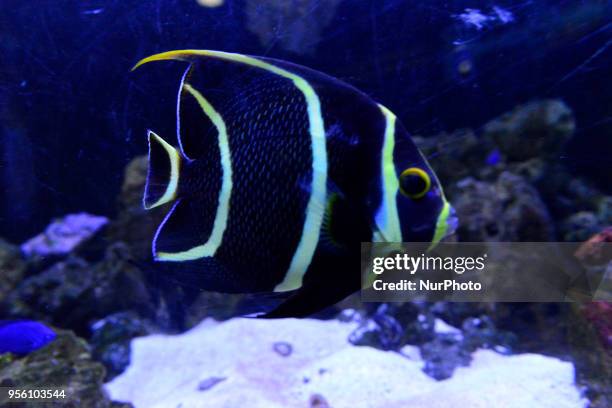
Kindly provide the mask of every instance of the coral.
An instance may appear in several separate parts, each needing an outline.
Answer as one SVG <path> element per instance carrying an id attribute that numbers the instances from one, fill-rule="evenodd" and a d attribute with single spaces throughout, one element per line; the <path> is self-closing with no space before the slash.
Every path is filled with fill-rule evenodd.
<path id="1" fill-rule="evenodd" d="M 532 354 L 507 356 L 488 350 L 479 350 L 473 353 L 471 367 L 457 367 L 453 376 L 445 381 L 437 381 L 421 372 L 424 362 L 417 354 L 411 357 L 395 352 L 387 352 L 368 347 L 354 347 L 346 341 L 347 335 L 357 327 L 357 322 L 324 321 L 312 319 L 232 319 L 218 324 L 208 319 L 184 334 L 173 336 L 154 335 L 133 340 L 133 360 L 128 370 L 105 386 L 112 397 L 133 402 L 137 406 L 155 407 L 178 406 L 243 406 L 268 408 L 296 406 L 339 407 L 407 407 L 441 406 L 496 406 L 501 401 L 512 401 L 516 406 L 583 407 L 586 402 L 574 384 L 574 370 L 572 364 L 555 358 Z M 269 346 L 280 339 L 294 345 L 294 352 L 288 357 L 277 356 Z M 203 392 L 198 389 L 203 380 L 209 386 L 211 377 L 228 378 Z"/>
<path id="2" fill-rule="evenodd" d="M 108 218 L 101 216 L 97 216 L 85 213 L 80 213 L 76 214 L 71 214 L 53 221 L 42 233 L 22 244 L 21 249 L 26 256 L 37 256 L 41 257 L 52 256 L 65 255 L 70 253 L 85 242 L 89 240 L 103 228 L 108 222 Z"/>

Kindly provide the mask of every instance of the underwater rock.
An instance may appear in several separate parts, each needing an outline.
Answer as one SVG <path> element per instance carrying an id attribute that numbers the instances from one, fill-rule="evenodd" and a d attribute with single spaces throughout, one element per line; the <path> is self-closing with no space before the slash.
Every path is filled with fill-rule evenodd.
<path id="1" fill-rule="evenodd" d="M 64 310 L 68 311 L 78 306 L 77 301 L 85 290 L 82 286 L 83 277 L 87 277 L 89 266 L 85 260 L 71 257 L 54 265 L 38 275 L 27 277 L 11 294 L 3 304 L 3 311 L 9 316 L 15 318 L 32 318 L 53 323 L 56 319 L 62 319 Z"/>
<path id="2" fill-rule="evenodd" d="M 57 330 L 57 338 L 45 347 L 31 353 L 24 357 L 16 359 L 0 359 L 0 385 L 18 388 L 35 387 L 47 388 L 51 385 L 65 389 L 69 400 L 55 403 L 49 406 L 103 408 L 123 406 L 127 408 L 131 405 L 112 403 L 109 399 L 102 387 L 106 369 L 101 364 L 92 361 L 87 344 L 84 340 L 77 337 L 70 331 Z M 29 407 L 39 407 L 41 402 L 25 402 L 18 406 Z"/>
<path id="3" fill-rule="evenodd" d="M 545 176 L 535 183 L 537 187 L 549 205 L 552 211 L 557 219 L 564 219 L 578 212 L 586 211 L 594 213 L 603 225 L 610 224 L 612 220 L 609 220 L 608 203 L 612 202 L 612 197 L 605 195 L 589 182 L 572 174 L 564 166 L 558 164 L 550 166 Z"/>
<path id="4" fill-rule="evenodd" d="M 471 129 L 462 129 L 449 133 L 443 133 L 433 137 L 413 137 L 414 141 L 431 163 L 443 185 L 448 185 L 466 177 L 473 177 L 480 180 L 493 181 L 502 171 L 509 171 L 522 176 L 529 182 L 543 181 L 552 177 L 566 184 L 569 174 L 563 169 L 563 176 L 557 176 L 559 169 L 557 165 L 559 153 L 575 131 L 575 122 L 571 110 L 561 100 L 541 100 L 517 106 L 513 111 L 506 113 L 484 125 L 482 134 L 475 134 Z"/>
<path id="5" fill-rule="evenodd" d="M 312 54 L 318 45 L 322 32 L 332 19 L 340 0 L 328 0 L 324 2 L 318 2 L 310 0 L 279 1 L 274 0 L 248 0 L 246 4 L 247 29 L 258 37 L 262 47 L 268 48 L 274 45 L 286 50 L 299 54 Z"/>
<path id="6" fill-rule="evenodd" d="M 0 238 L 0 304 L 4 301 L 9 293 L 10 293 L 23 278 L 26 270 L 26 263 L 22 258 L 18 247 L 12 245 Z"/>
<path id="7" fill-rule="evenodd" d="M 591 302 L 584 304 L 582 310 L 585 317 L 588 321 L 592 323 L 604 346 L 612 351 L 612 302 L 597 301 L 599 302 Z"/>
<path id="8" fill-rule="evenodd" d="M 522 161 L 537 157 L 553 157 L 558 153 L 574 132 L 575 128 L 575 122 L 572 112 L 566 104 L 559 100 L 540 100 L 517 106 L 514 110 L 503 115 L 485 124 L 484 129 L 484 138 L 494 140 L 504 155 L 511 161 Z"/>
<path id="9" fill-rule="evenodd" d="M 590 238 L 577 249 L 574 254 L 575 258 L 578 259 L 584 268 L 586 276 L 589 282 L 591 292 L 593 293 L 593 301 L 612 298 L 612 226 L 608 226 Z"/>
<path id="10" fill-rule="evenodd" d="M 499 353 L 508 354 L 515 348 L 517 340 L 516 336 L 510 332 L 502 331 L 496 328 L 494 323 L 491 318 L 485 315 L 477 317 L 470 317 L 464 320 L 461 328 L 464 343 L 467 349 L 474 351 L 478 349 L 493 349 Z"/>
<path id="11" fill-rule="evenodd" d="M 592 236 L 600 231 L 603 227 L 600 223 L 595 213 L 584 211 L 576 213 L 564 220 L 561 224 L 561 232 L 563 240 L 567 242 L 580 242 L 588 240 Z"/>
<path id="12" fill-rule="evenodd" d="M 487 164 L 486 160 L 489 154 L 494 151 L 496 147 L 492 140 L 477 136 L 471 129 L 460 129 L 450 133 L 442 133 L 434 137 L 425 138 L 418 136 L 412 137 L 415 143 L 431 163 L 442 185 L 444 186 L 461 179 L 471 176 L 481 177 L 482 172 L 487 174 L 494 173 L 498 167 L 502 167 L 504 163 Z M 487 178 L 484 173 L 482 177 Z"/>
<path id="13" fill-rule="evenodd" d="M 429 376 L 437 380 L 441 380 L 450 378 L 458 366 L 468 366 L 472 358 L 471 353 L 464 345 L 462 336 L 451 334 L 442 334 L 435 337 L 435 339 L 421 346 L 421 356 L 425 363 L 423 370 Z"/>
<path id="14" fill-rule="evenodd" d="M 91 328 L 92 335 L 89 342 L 92 349 L 92 353 L 93 359 L 103 364 L 106 368 L 106 382 L 123 372 L 130 362 L 130 342 L 132 338 L 149 334 L 154 331 L 151 325 L 143 320 L 134 312 L 129 311 L 116 313 L 106 317 L 94 323 Z"/>
<path id="15" fill-rule="evenodd" d="M 144 192 L 144 188 L 147 178 L 148 158 L 145 154 L 134 158 L 126 166 L 124 173 L 123 181 L 119 198 L 119 202 L 120 208 L 124 209 L 134 207 L 142 207 L 142 201 Z"/>
<path id="16" fill-rule="evenodd" d="M 499 177 L 496 184 L 496 188 L 497 198 L 502 206 L 503 210 L 503 217 L 507 224 L 505 230 L 509 237 L 514 237 L 511 241 L 553 241 L 555 236 L 554 227 L 547 208 L 541 198 L 537 190 L 521 177 L 509 172 L 503 172 Z"/>
<path id="17" fill-rule="evenodd" d="M 597 216 L 601 223 L 605 225 L 612 225 L 612 196 L 600 196 L 597 202 Z"/>
<path id="18" fill-rule="evenodd" d="M 348 339 L 351 344 L 374 347 L 383 350 L 398 350 L 406 344 L 421 344 L 432 339 L 434 335 L 434 317 L 427 308 L 415 303 L 405 303 L 400 305 L 383 303 L 377 307 L 373 314 L 358 319 L 359 325 L 350 335 Z"/>
<path id="19" fill-rule="evenodd" d="M 609 226 L 591 237 L 579 247 L 575 254 L 576 258 L 588 265 L 604 265 L 611 261 L 612 259 L 607 243 L 612 243 L 612 226 Z"/>
<path id="20" fill-rule="evenodd" d="M 570 346 L 570 355 L 576 367 L 576 382 L 584 388 L 585 394 L 590 400 L 589 408 L 607 408 L 612 406 L 612 388 L 609 381 L 612 377 L 612 308 L 609 302 L 591 302 L 580 305 L 574 305 L 571 309 L 572 313 L 569 315 L 570 323 L 567 335 Z"/>
<path id="21" fill-rule="evenodd" d="M 499 330 L 511 330 L 519 339 L 514 343 L 514 353 L 541 353 L 574 363 L 576 371 L 576 382 L 591 401 L 589 407 L 606 408 L 612 406 L 612 389 L 609 382 L 612 377 L 612 354 L 604 345 L 596 327 L 586 316 L 585 306 L 588 309 L 592 303 L 584 303 L 584 305 L 567 303 L 497 303 L 489 314 Z M 595 312 L 595 317 L 604 323 L 602 311 L 595 307 L 589 312 Z"/>
<path id="22" fill-rule="evenodd" d="M 118 199 L 119 209 L 118 215 L 109 225 L 107 236 L 107 242 L 123 242 L 127 244 L 134 257 L 141 260 L 151 258 L 151 243 L 158 226 L 161 222 L 167 209 L 157 208 L 147 211 L 143 207 L 142 201 L 147 174 L 148 160 L 147 156 L 140 156 L 133 159 L 126 167 L 120 195 Z"/>
<path id="23" fill-rule="evenodd" d="M 454 327 L 461 327 L 463 323 L 467 318 L 480 316 L 489 314 L 494 305 L 489 303 L 467 302 L 451 302 L 439 301 L 430 305 L 430 310 L 433 315 L 448 324 Z"/>
<path id="24" fill-rule="evenodd" d="M 393 316 L 383 313 L 379 313 L 364 321 L 356 330 L 352 332 L 348 339 L 350 343 L 360 346 L 368 346 L 378 348 L 384 350 L 394 350 L 398 349 L 402 346 L 401 341 L 403 330 L 401 326 Z"/>
<path id="25" fill-rule="evenodd" d="M 574 370 L 571 363 L 554 358 L 531 354 L 506 356 L 487 350 L 477 350 L 469 367 L 457 367 L 454 376 L 444 381 L 436 381 L 422 372 L 423 361 L 409 359 L 396 352 L 387 352 L 368 347 L 355 347 L 346 341 L 348 334 L 356 329 L 357 323 L 344 323 L 334 320 L 323 321 L 311 319 L 234 319 L 219 323 L 207 320 L 188 332 L 175 336 L 157 335 L 137 338 L 132 341 L 132 362 L 125 372 L 105 386 L 112 398 L 133 402 L 134 406 L 152 408 L 172 406 L 248 406 L 252 408 L 270 408 L 294 406 L 311 406 L 313 394 L 323 395 L 327 406 L 361 408 L 376 406 L 412 408 L 420 407 L 497 406 L 500 401 L 508 401 L 512 406 L 581 408 L 588 404 L 574 384 Z M 295 346 L 291 358 L 276 358 L 268 345 L 281 337 Z M 209 377 L 224 377 L 228 379 L 203 392 L 197 390 L 199 382 Z"/>
<path id="26" fill-rule="evenodd" d="M 152 301 L 143 280 L 142 272 L 131 263 L 128 249 L 123 244 L 115 244 L 107 249 L 105 258 L 99 263 L 92 265 L 77 257 L 71 257 L 54 265 L 41 273 L 25 279 L 8 298 L 3 306 L 9 316 L 17 318 L 31 318 L 49 322 L 58 327 L 68 327 L 83 335 L 87 335 L 91 323 L 112 313 L 129 309 L 137 311 L 144 316 L 151 315 L 154 308 Z"/>
<path id="27" fill-rule="evenodd" d="M 503 209 L 495 195 L 495 186 L 491 183 L 480 181 L 470 177 L 462 180 L 449 190 L 449 196 L 457 213 L 459 224 L 457 232 L 460 241 L 470 242 L 501 241 L 505 233 L 504 229 L 505 225 L 501 218 Z"/>
<path id="28" fill-rule="evenodd" d="M 570 331 L 573 312 L 570 303 L 550 303 L 496 303 L 487 314 L 494 323 L 497 329 L 501 331 L 510 331 L 518 338 L 514 344 L 514 352 L 545 353 L 551 355 L 567 358 L 568 354 L 567 336 Z"/>
<path id="29" fill-rule="evenodd" d="M 509 242 L 526 241 L 554 241 L 554 227 L 546 207 L 542 201 L 536 189 L 519 176 L 508 172 L 502 172 L 494 184 L 469 178 L 463 179 L 449 189 L 449 197 L 455 208 L 459 219 L 459 227 L 457 233 L 460 241 L 468 242 L 505 241 Z"/>
<path id="30" fill-rule="evenodd" d="M 451 377 L 456 368 L 469 365 L 472 358 L 472 353 L 479 349 L 494 349 L 497 353 L 510 354 L 516 340 L 514 336 L 510 333 L 497 330 L 492 320 L 486 316 L 470 317 L 465 319 L 460 330 L 453 327 L 445 325 L 444 330 L 436 330 L 435 339 L 420 346 L 421 358 L 425 361 L 424 372 L 438 380 L 446 379 Z"/>
<path id="31" fill-rule="evenodd" d="M 89 240 L 100 231 L 108 222 L 108 218 L 101 216 L 97 216 L 85 213 L 80 213 L 76 214 L 71 214 L 55 220 L 40 234 L 32 238 L 21 245 L 21 249 L 24 254 L 29 257 L 38 257 L 61 256 L 69 254 L 85 242 Z"/>
<path id="32" fill-rule="evenodd" d="M 245 310 L 245 313 L 240 313 L 240 302 L 245 296 L 241 294 L 227 294 L 215 292 L 201 291 L 196 297 L 191 304 L 186 307 L 185 314 L 185 327 L 188 328 L 194 327 L 206 317 L 211 317 L 219 321 L 226 320 L 237 315 L 249 314 L 249 310 Z"/>

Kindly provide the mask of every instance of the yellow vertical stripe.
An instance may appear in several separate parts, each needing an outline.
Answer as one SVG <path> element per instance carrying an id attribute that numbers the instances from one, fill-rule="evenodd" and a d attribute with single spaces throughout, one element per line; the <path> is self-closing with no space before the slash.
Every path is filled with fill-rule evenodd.
<path id="1" fill-rule="evenodd" d="M 206 243 L 184 251 L 171 253 L 167 252 L 156 252 L 156 259 L 163 261 L 183 261 L 196 259 L 213 256 L 222 243 L 223 237 L 227 224 L 232 187 L 232 171 L 231 156 L 227 131 L 225 123 L 221 116 L 205 98 L 202 94 L 188 84 L 184 83 L 184 89 L 188 91 L 196 100 L 204 112 L 211 120 L 217 129 L 218 133 L 218 141 L 220 152 L 220 158 L 222 170 L 222 182 L 218 200 L 218 205 L 212 231 Z"/>
<path id="2" fill-rule="evenodd" d="M 328 164 L 324 125 L 319 98 L 314 90 L 306 80 L 298 75 L 251 56 L 210 50 L 176 50 L 150 56 L 139 61 L 132 70 L 148 62 L 162 60 L 190 60 L 193 56 L 211 57 L 245 64 L 263 69 L 291 80 L 294 84 L 304 95 L 307 105 L 312 153 L 312 173 L 311 192 L 307 206 L 305 220 L 300 240 L 283 281 L 275 287 L 275 291 L 287 291 L 299 288 L 302 283 L 303 277 L 312 261 L 319 239 L 320 231 L 323 219 L 325 205 Z"/>
<path id="3" fill-rule="evenodd" d="M 442 197 L 444 203 L 441 211 L 438 217 L 434 234 L 433 238 L 428 250 L 432 249 L 445 237 L 448 230 L 448 220 L 450 213 L 451 206 L 446 199 Z"/>
<path id="4" fill-rule="evenodd" d="M 378 231 L 375 231 L 372 238 L 373 242 L 402 242 L 402 236 L 398 212 L 396 199 L 399 188 L 398 176 L 395 167 L 393 155 L 395 144 L 395 125 L 396 119 L 395 115 L 384 106 L 379 105 L 386 121 L 383 145 L 381 156 L 381 174 L 382 196 L 381 203 L 375 215 L 375 221 Z"/>

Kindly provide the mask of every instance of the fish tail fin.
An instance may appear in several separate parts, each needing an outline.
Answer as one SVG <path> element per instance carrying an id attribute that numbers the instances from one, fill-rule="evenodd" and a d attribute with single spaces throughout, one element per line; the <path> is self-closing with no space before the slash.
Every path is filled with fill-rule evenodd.
<path id="1" fill-rule="evenodd" d="M 181 166 L 183 159 L 179 151 L 152 131 L 148 130 L 148 137 L 149 152 L 148 159 L 148 169 L 144 195 L 143 200 L 143 205 L 145 209 L 151 209 L 166 203 L 174 201 L 177 198 Z"/>

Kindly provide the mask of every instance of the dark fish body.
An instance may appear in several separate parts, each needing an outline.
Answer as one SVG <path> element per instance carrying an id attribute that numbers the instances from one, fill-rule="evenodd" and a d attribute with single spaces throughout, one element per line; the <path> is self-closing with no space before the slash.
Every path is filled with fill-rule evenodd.
<path id="1" fill-rule="evenodd" d="M 340 300 L 360 288 L 360 243 L 372 241 L 400 242 L 405 241 L 436 243 L 454 227 L 453 215 L 435 175 L 394 114 L 348 84 L 314 70 L 279 60 L 204 50 L 185 50 L 157 54 L 138 62 L 137 67 L 149 61 L 173 59 L 191 62 L 180 83 L 177 107 L 178 149 L 149 131 L 149 171 L 144 200 L 146 209 L 172 202 L 171 208 L 152 241 L 154 260 L 173 263 L 202 275 L 202 289 L 232 293 L 290 292 L 289 298 L 267 317 L 304 316 Z"/>
<path id="2" fill-rule="evenodd" d="M 19 321 L 0 321 L 0 354 L 6 353 L 10 353 L 18 355 L 24 355 L 41 348 L 57 338 L 55 332 L 40 322 L 24 320 Z"/>

